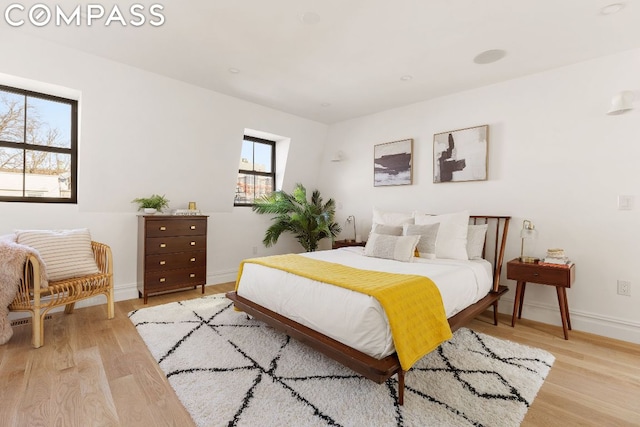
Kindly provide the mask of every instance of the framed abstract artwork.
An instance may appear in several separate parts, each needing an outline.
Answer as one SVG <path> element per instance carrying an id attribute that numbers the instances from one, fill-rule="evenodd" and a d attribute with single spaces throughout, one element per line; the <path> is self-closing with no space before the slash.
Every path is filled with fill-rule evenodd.
<path id="1" fill-rule="evenodd" d="M 412 157 L 413 139 L 406 139 L 397 141 L 375 145 L 374 148 L 374 187 L 381 186 L 408 185 L 412 184 Z"/>
<path id="2" fill-rule="evenodd" d="M 434 134 L 433 153 L 433 183 L 451 182 L 480 181 L 487 180 L 488 131 L 488 125 L 467 128 Z"/>

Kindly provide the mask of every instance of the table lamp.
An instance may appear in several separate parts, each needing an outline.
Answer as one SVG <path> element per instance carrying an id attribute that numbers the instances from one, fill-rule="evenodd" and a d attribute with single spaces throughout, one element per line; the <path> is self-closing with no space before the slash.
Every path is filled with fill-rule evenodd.
<path id="1" fill-rule="evenodd" d="M 351 215 L 349 217 L 348 215 L 346 222 L 348 223 L 352 223 L 353 225 L 353 241 L 356 241 L 357 239 L 356 225 L 355 220 L 355 216 Z M 347 241 L 352 241 L 349 239 L 347 239 Z"/>
<path id="2" fill-rule="evenodd" d="M 533 223 L 529 220 L 523 220 L 523 227 L 520 234 L 522 241 L 521 246 L 521 250 L 520 261 L 526 263 L 533 263 L 538 260 L 534 257 L 524 256 L 524 243 L 525 239 L 533 239 L 537 238 L 537 231 Z"/>

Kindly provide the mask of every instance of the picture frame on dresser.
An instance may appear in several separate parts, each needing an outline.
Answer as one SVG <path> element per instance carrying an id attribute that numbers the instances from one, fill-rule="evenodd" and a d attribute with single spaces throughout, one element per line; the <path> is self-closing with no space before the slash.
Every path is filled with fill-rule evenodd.
<path id="1" fill-rule="evenodd" d="M 207 275 L 207 228 L 208 217 L 204 215 L 140 215 L 138 219 L 138 245 L 137 286 L 139 297 L 144 299 L 144 304 L 147 304 L 148 296 L 169 291 L 174 291 L 201 286 L 203 294 Z"/>
<path id="2" fill-rule="evenodd" d="M 482 181 L 488 180 L 488 153 L 489 125 L 483 125 L 438 133 L 434 135 L 433 150 L 433 183 L 451 182 Z"/>

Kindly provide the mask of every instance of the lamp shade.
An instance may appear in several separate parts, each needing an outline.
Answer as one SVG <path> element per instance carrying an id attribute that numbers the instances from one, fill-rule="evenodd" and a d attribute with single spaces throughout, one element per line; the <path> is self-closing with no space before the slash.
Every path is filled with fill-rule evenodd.
<path id="1" fill-rule="evenodd" d="M 537 262 L 537 258 L 526 256 L 524 256 L 524 245 L 525 239 L 533 239 L 537 238 L 537 231 L 533 223 L 529 220 L 523 220 L 523 227 L 520 234 L 521 239 L 521 245 L 520 262 L 531 263 Z"/>
<path id="2" fill-rule="evenodd" d="M 523 228 L 521 231 L 520 235 L 522 239 L 533 239 L 537 238 L 538 234 L 538 231 L 534 228 Z"/>
<path id="3" fill-rule="evenodd" d="M 614 96 L 611 102 L 611 106 L 607 114 L 610 115 L 617 115 L 622 114 L 632 109 L 633 109 L 633 105 L 634 95 L 632 91 L 622 91 Z"/>

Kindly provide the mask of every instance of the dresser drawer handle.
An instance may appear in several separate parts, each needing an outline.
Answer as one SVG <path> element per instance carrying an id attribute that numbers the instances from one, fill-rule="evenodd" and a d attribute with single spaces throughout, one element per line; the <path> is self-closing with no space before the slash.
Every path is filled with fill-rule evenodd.
<path id="1" fill-rule="evenodd" d="M 161 243 L 159 246 L 162 248 L 165 248 L 166 246 L 166 244 L 165 243 Z"/>
<path id="2" fill-rule="evenodd" d="M 165 265 L 166 263 L 166 261 L 162 260 L 163 261 L 159 261 L 160 266 L 161 265 Z"/>
<path id="3" fill-rule="evenodd" d="M 166 231 L 166 226 L 160 226 L 159 229 L 161 231 Z"/>
<path id="4" fill-rule="evenodd" d="M 191 230 L 195 230 L 196 228 L 196 226 L 195 225 L 191 225 L 190 228 Z"/>
<path id="5" fill-rule="evenodd" d="M 164 282 L 167 280 L 165 278 L 161 278 L 160 277 L 159 282 Z"/>
<path id="6" fill-rule="evenodd" d="M 532 274 L 536 277 L 539 276 L 539 273 L 535 272 Z"/>
<path id="7" fill-rule="evenodd" d="M 195 246 L 196 244 L 196 242 L 195 241 L 191 241 L 190 244 L 191 246 Z"/>
<path id="8" fill-rule="evenodd" d="M 191 273 L 190 276 L 190 278 L 194 278 L 196 275 L 197 274 Z"/>
<path id="9" fill-rule="evenodd" d="M 194 258 L 192 258 L 191 257 L 190 262 L 195 262 L 196 260 L 195 256 Z"/>

